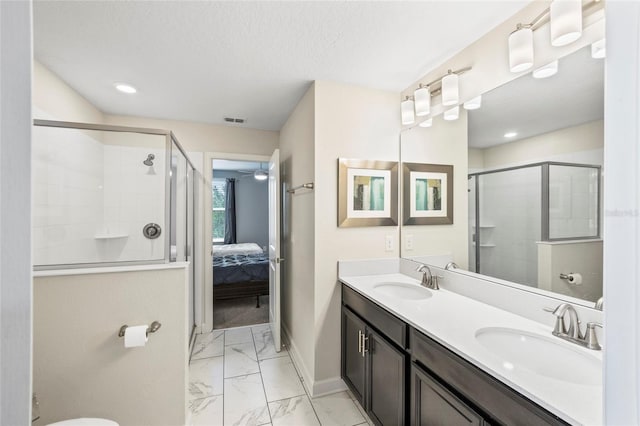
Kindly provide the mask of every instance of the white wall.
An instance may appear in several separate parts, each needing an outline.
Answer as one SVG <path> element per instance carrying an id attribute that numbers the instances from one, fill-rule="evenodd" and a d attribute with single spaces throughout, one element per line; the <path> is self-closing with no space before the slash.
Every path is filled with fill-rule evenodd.
<path id="1" fill-rule="evenodd" d="M 315 356 L 314 392 L 319 393 L 329 390 L 339 383 L 340 369 L 340 320 L 341 288 L 337 280 L 337 260 L 395 257 L 399 255 L 397 226 L 337 228 L 337 215 L 338 158 L 399 161 L 399 139 L 400 125 L 397 93 L 383 91 L 317 80 L 315 84 L 315 228 L 315 268 L 314 314 Z M 385 239 L 389 235 L 393 240 L 393 250 L 385 252 Z"/>
<path id="2" fill-rule="evenodd" d="M 604 321 L 606 334 L 604 366 L 605 414 L 604 425 L 640 424 L 640 324 L 638 320 L 640 309 L 640 273 L 638 266 L 640 239 L 640 131 L 638 124 L 640 113 L 640 38 L 640 2 L 611 1 L 607 3 L 607 59 L 605 65 L 605 177 L 604 258 Z"/>
<path id="3" fill-rule="evenodd" d="M 0 348 L 0 425 L 28 425 L 31 420 L 31 301 L 32 297 L 31 264 L 30 190 L 31 180 L 31 104 L 32 28 L 31 2 L 4 2 L 0 3 L 0 333 L 2 337 Z"/>
<path id="4" fill-rule="evenodd" d="M 283 193 L 281 256 L 286 259 L 283 265 L 281 294 L 282 324 L 290 344 L 293 357 L 303 376 L 308 388 L 313 385 L 315 350 L 314 327 L 315 247 L 315 191 L 302 190 L 292 194 Z M 315 140 L 315 84 L 308 89 L 280 131 L 280 152 L 282 183 L 286 189 L 315 180 L 314 148 Z"/>
<path id="5" fill-rule="evenodd" d="M 268 190 L 267 181 L 258 181 L 250 174 L 228 171 L 218 171 L 214 170 L 213 173 L 214 178 L 236 178 L 236 234 L 238 243 L 246 243 L 253 242 L 264 248 L 268 245 Z"/>
<path id="6" fill-rule="evenodd" d="M 416 127 L 402 132 L 401 139 L 401 157 L 403 162 L 453 165 L 453 207 L 454 211 L 453 224 L 449 225 L 403 225 L 401 231 L 403 244 L 402 251 L 402 257 L 448 254 L 453 255 L 453 260 L 461 267 L 466 269 L 468 265 L 468 217 L 467 172 L 468 168 L 467 149 L 467 110 L 461 109 L 459 119 L 454 121 L 445 121 L 440 117 L 436 117 L 431 128 Z M 408 249 L 406 241 L 409 236 L 413 241 L 413 249 Z"/>
<path id="7" fill-rule="evenodd" d="M 34 282 L 34 390 L 39 396 L 41 418 L 37 425 L 78 417 L 95 417 L 112 419 L 122 425 L 185 425 L 186 405 L 188 349 L 187 318 L 187 267 L 174 264 L 166 269 L 129 272 L 100 273 L 35 277 Z M 162 327 L 150 337 L 145 347 L 126 349 L 118 333 L 120 326 L 148 324 L 155 320 L 161 321 Z"/>

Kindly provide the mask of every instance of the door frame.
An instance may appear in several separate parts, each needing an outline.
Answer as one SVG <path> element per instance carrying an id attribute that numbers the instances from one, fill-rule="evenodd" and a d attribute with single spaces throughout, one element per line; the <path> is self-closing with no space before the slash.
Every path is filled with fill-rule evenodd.
<path id="1" fill-rule="evenodd" d="M 204 238 L 202 238 L 203 268 L 204 268 L 203 275 L 204 279 L 202 295 L 203 300 L 201 305 L 204 313 L 204 322 L 201 329 L 204 334 L 213 330 L 213 275 L 211 259 L 211 241 L 212 227 L 210 212 L 212 208 L 211 186 L 212 182 L 211 165 L 214 159 L 237 161 L 241 161 L 270 162 L 271 155 L 247 154 L 243 154 L 223 152 L 204 152 L 203 176 L 205 184 L 203 190 L 203 226 Z"/>

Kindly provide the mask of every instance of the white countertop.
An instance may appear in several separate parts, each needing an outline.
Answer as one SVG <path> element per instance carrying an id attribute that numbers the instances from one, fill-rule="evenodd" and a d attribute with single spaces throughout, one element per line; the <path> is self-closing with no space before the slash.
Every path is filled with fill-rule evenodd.
<path id="1" fill-rule="evenodd" d="M 433 296 L 422 300 L 405 300 L 382 294 L 372 289 L 375 285 L 384 282 L 400 282 L 420 286 L 419 281 L 399 273 L 388 274 L 339 277 L 341 281 L 359 293 L 388 310 L 412 326 L 440 343 L 455 353 L 564 420 L 573 424 L 596 425 L 602 424 L 602 385 L 581 385 L 545 377 L 530 371 L 516 368 L 510 370 L 504 367 L 502 360 L 479 343 L 475 336 L 476 330 L 486 327 L 503 327 L 516 329 L 545 336 L 551 336 L 552 328 L 542 324 L 446 290 L 430 290 Z M 575 351 L 579 351 L 602 360 L 602 352 L 589 350 L 557 338 L 558 344 L 565 345 Z"/>

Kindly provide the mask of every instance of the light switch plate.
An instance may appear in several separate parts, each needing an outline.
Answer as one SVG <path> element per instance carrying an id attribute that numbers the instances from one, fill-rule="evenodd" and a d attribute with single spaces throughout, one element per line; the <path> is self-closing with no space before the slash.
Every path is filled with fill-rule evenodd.
<path id="1" fill-rule="evenodd" d="M 393 237 L 392 235 L 387 235 L 385 238 L 385 251 L 390 252 L 394 250 L 394 246 Z"/>
<path id="2" fill-rule="evenodd" d="M 406 234 L 405 245 L 405 249 L 408 250 L 413 250 L 413 235 L 411 234 L 407 235 Z"/>

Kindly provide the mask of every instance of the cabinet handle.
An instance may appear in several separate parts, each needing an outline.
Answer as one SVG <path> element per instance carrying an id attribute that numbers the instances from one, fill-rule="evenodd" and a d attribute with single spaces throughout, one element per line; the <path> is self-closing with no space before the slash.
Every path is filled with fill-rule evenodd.
<path id="1" fill-rule="evenodd" d="M 358 353 L 362 353 L 362 340 L 363 334 L 361 330 L 358 330 Z"/>
<path id="2" fill-rule="evenodd" d="M 362 337 L 362 357 L 364 358 L 367 352 L 369 352 L 370 351 L 366 348 L 366 344 L 369 339 L 369 337 L 367 337 L 363 332 Z"/>

